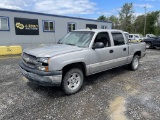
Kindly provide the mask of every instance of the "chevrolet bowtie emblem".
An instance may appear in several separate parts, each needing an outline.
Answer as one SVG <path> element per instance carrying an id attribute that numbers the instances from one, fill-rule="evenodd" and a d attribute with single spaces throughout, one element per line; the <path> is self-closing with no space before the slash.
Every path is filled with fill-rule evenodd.
<path id="1" fill-rule="evenodd" d="M 31 60 L 28 58 L 24 58 L 25 61 L 28 62 Z"/>

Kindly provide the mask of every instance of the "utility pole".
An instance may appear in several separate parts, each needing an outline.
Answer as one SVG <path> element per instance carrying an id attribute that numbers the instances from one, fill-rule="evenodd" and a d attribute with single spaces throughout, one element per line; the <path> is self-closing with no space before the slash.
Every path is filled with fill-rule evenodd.
<path id="1" fill-rule="evenodd" d="M 145 16 L 144 27 L 144 35 L 145 37 L 146 25 L 146 13 L 147 9 L 146 6 L 144 7 L 145 13 L 144 18 Z"/>

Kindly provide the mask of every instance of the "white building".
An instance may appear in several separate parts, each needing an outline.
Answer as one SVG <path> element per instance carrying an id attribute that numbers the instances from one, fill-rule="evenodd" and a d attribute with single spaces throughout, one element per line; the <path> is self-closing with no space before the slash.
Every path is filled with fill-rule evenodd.
<path id="1" fill-rule="evenodd" d="M 76 29 L 94 28 L 97 29 L 107 29 L 105 28 L 111 29 L 113 23 L 109 22 L 101 21 L 89 19 L 80 18 L 63 16 L 58 15 L 48 14 L 33 12 L 24 11 L 7 9 L 1 9 L 0 7 L 0 46 L 20 45 L 24 48 L 34 46 L 36 46 L 40 44 L 49 44 L 57 42 L 59 39 L 69 32 Z"/>

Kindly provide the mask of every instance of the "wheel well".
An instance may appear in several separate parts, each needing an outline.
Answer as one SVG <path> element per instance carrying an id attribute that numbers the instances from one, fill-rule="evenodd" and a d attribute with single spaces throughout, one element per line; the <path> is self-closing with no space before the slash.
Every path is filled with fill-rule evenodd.
<path id="1" fill-rule="evenodd" d="M 138 51 L 133 55 L 135 56 L 136 55 L 141 56 L 141 52 L 139 51 Z"/>
<path id="2" fill-rule="evenodd" d="M 151 41 L 147 41 L 146 44 L 149 43 L 152 47 L 153 43 L 152 41 Z"/>
<path id="3" fill-rule="evenodd" d="M 86 67 L 85 63 L 81 62 L 76 62 L 78 63 L 74 63 L 64 66 L 62 70 L 63 72 L 63 77 L 65 73 L 69 70 L 73 68 L 77 68 L 81 69 L 85 77 L 86 73 Z"/>
<path id="4" fill-rule="evenodd" d="M 148 43 L 152 44 L 153 43 L 149 41 L 145 42 Z"/>

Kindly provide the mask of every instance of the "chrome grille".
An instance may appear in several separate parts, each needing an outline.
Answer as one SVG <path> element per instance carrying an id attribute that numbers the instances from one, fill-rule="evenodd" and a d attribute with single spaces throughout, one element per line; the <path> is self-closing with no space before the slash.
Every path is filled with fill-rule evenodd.
<path id="1" fill-rule="evenodd" d="M 31 68 L 35 68 L 36 66 L 35 65 L 37 64 L 37 60 L 36 62 L 37 58 L 36 57 L 25 53 L 24 52 L 22 56 L 23 60 L 23 63 L 27 66 Z"/>
<path id="2" fill-rule="evenodd" d="M 28 63 L 23 60 L 23 62 L 22 60 L 23 64 L 31 68 L 35 68 L 35 65 L 31 63 Z"/>
<path id="3" fill-rule="evenodd" d="M 35 61 L 38 59 L 36 57 L 25 53 L 23 53 L 23 58 L 28 58 Z"/>

